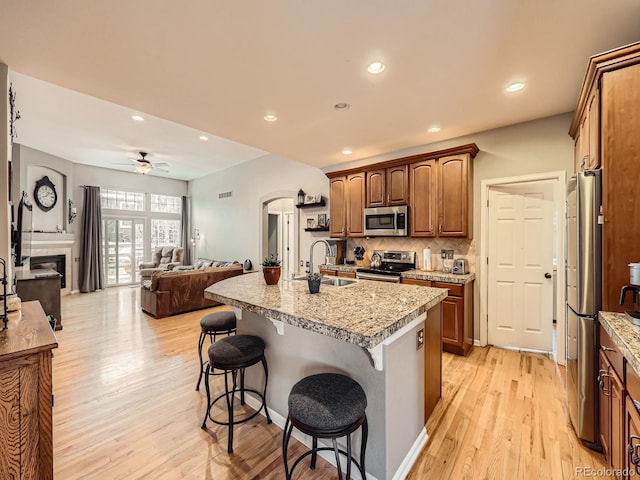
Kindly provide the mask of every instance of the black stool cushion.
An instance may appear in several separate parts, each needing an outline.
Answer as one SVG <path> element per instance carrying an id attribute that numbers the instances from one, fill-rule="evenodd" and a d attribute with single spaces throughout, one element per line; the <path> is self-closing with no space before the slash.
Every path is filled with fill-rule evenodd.
<path id="1" fill-rule="evenodd" d="M 223 332 L 237 328 L 236 327 L 236 317 L 234 311 L 221 311 L 208 314 L 201 319 L 200 323 L 201 329 L 203 333 Z"/>
<path id="2" fill-rule="evenodd" d="M 240 368 L 243 366 L 250 366 L 257 362 L 263 356 L 265 347 L 264 341 L 259 337 L 251 335 L 235 335 L 220 339 L 210 346 L 208 350 L 209 361 L 213 367 L 224 369 L 225 367 L 234 368 Z"/>
<path id="3" fill-rule="evenodd" d="M 308 426 L 320 430 L 336 430 L 351 425 L 364 415 L 367 404 L 366 394 L 360 385 L 352 379 L 343 375 L 332 373 L 324 373 L 305 377 L 293 386 L 288 399 L 289 414 L 299 421 Z"/>

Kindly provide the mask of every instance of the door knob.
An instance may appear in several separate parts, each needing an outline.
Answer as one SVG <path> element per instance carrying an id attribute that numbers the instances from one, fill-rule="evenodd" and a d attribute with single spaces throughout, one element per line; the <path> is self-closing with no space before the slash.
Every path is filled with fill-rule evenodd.
<path id="1" fill-rule="evenodd" d="M 548 279 L 552 278 L 552 275 L 551 274 L 547 272 L 548 273 L 544 273 L 546 274 L 544 275 L 546 279 Z"/>

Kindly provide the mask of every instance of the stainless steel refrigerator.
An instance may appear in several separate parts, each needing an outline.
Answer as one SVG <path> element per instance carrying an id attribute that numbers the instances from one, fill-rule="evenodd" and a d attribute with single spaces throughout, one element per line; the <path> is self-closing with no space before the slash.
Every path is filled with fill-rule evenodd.
<path id="1" fill-rule="evenodd" d="M 566 377 L 570 418 L 577 435 L 593 448 L 598 448 L 597 399 L 596 379 L 598 358 L 597 347 L 597 315 L 601 305 L 602 248 L 601 237 L 602 228 L 600 212 L 601 202 L 601 170 L 580 172 L 568 182 L 566 209 L 567 230 L 566 239 L 566 330 L 567 372 Z"/>

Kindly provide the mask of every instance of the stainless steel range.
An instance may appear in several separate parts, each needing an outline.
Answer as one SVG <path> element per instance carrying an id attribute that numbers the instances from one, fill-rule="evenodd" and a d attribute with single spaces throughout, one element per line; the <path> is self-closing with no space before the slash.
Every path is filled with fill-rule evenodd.
<path id="1" fill-rule="evenodd" d="M 383 251 L 375 250 L 371 257 L 371 269 L 358 268 L 356 272 L 356 278 L 361 279 L 399 283 L 401 278 L 401 273 L 410 270 L 415 269 L 416 252 L 406 251 Z"/>

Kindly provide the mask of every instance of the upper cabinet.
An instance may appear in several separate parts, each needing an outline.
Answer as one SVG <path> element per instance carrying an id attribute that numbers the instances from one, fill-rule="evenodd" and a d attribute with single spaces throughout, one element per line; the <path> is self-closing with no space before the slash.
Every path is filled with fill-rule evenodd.
<path id="1" fill-rule="evenodd" d="M 330 206 L 329 210 L 330 226 L 330 237 L 360 237 L 364 236 L 364 215 L 365 193 L 365 176 L 364 172 L 361 172 L 337 176 L 330 179 Z"/>
<path id="2" fill-rule="evenodd" d="M 631 304 L 619 305 L 619 295 L 622 287 L 629 282 L 629 263 L 637 262 L 640 257 L 640 216 L 640 192 L 638 188 L 637 171 L 640 164 L 640 66 L 640 42 L 591 56 L 569 133 L 575 140 L 575 151 L 576 170 L 602 168 L 602 310 L 620 312 L 630 308 Z"/>
<path id="3" fill-rule="evenodd" d="M 366 207 L 376 207 L 402 205 L 406 205 L 409 203 L 408 186 L 408 165 L 400 165 L 389 168 L 366 171 Z"/>
<path id="4" fill-rule="evenodd" d="M 409 205 L 410 237 L 471 237 L 472 203 L 471 185 L 472 181 L 471 161 L 479 151 L 475 143 L 459 147 L 407 157 L 369 166 L 364 172 L 356 169 L 334 172 L 327 174 L 330 179 L 330 229 L 332 237 L 364 237 L 364 208 L 400 205 Z"/>

